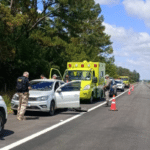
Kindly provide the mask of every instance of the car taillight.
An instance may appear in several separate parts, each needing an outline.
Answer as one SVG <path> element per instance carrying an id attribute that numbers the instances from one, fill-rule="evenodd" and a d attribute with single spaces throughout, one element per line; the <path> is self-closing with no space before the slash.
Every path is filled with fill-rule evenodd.
<path id="1" fill-rule="evenodd" d="M 97 64 L 94 64 L 94 67 L 97 67 Z"/>
<path id="2" fill-rule="evenodd" d="M 84 64 L 81 64 L 81 67 L 84 67 Z"/>
<path id="3" fill-rule="evenodd" d="M 69 67 L 71 67 L 71 64 L 69 64 Z"/>

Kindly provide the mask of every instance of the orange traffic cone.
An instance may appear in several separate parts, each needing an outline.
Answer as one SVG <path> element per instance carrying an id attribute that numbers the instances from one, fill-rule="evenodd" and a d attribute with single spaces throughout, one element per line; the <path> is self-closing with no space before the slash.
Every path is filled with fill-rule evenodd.
<path id="1" fill-rule="evenodd" d="M 130 89 L 129 87 L 128 94 L 129 96 L 131 93 Z"/>
<path id="2" fill-rule="evenodd" d="M 115 95 L 113 95 L 113 101 L 112 99 L 110 110 L 113 111 L 118 111 L 116 107 Z"/>

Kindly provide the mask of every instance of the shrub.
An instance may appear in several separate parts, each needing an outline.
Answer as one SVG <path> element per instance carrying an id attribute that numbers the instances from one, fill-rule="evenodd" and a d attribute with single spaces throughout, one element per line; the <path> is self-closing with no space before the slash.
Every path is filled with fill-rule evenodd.
<path id="1" fill-rule="evenodd" d="M 11 98 L 6 94 L 2 96 L 4 97 L 3 98 L 7 106 L 7 108 L 11 107 Z"/>

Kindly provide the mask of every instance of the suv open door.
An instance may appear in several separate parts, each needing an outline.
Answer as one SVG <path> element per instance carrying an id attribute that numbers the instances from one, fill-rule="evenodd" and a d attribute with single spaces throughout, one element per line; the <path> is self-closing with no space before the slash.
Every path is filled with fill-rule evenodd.
<path id="1" fill-rule="evenodd" d="M 55 93 L 56 107 L 59 108 L 79 108 L 80 106 L 80 91 L 81 81 L 71 81 L 73 82 L 69 82 L 61 86 L 57 89 Z"/>

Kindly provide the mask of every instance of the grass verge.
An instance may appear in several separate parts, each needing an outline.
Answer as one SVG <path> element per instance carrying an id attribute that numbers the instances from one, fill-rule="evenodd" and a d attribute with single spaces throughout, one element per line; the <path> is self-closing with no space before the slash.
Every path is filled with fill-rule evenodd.
<path id="1" fill-rule="evenodd" d="M 15 92 L 16 91 L 9 91 L 5 92 L 0 92 L 0 94 L 3 98 L 6 104 L 7 108 L 7 110 L 8 114 L 13 112 L 11 108 L 11 99 L 13 95 Z"/>

